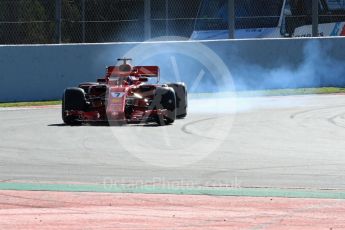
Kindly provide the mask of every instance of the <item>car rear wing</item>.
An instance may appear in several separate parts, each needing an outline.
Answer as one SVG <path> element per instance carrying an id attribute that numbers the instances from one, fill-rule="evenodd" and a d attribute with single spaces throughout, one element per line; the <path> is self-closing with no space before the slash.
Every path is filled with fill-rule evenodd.
<path id="1" fill-rule="evenodd" d="M 121 69 L 121 66 L 111 66 L 107 68 L 107 76 L 109 77 L 112 75 L 132 76 L 139 77 L 157 77 L 159 82 L 160 74 L 160 68 L 157 66 L 136 66 L 134 67 L 129 71 Z"/>
<path id="2" fill-rule="evenodd" d="M 160 68 L 157 66 L 136 66 L 134 67 L 132 72 L 133 76 L 140 77 L 157 77 L 159 80 L 160 74 Z"/>
<path id="3" fill-rule="evenodd" d="M 149 77 L 154 78 L 152 77 L 157 77 L 157 84 L 160 80 L 160 68 L 157 66 L 135 66 L 133 69 L 133 75 L 137 77 Z"/>

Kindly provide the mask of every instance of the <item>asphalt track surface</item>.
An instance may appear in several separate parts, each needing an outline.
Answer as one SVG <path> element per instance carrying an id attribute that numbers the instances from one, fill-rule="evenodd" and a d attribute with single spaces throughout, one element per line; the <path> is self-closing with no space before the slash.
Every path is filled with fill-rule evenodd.
<path id="1" fill-rule="evenodd" d="M 97 183 L 112 182 L 117 183 L 133 183 L 182 184 L 204 186 L 218 186 L 227 185 L 251 188 L 282 188 L 345 189 L 345 95 L 328 95 L 318 96 L 304 96 L 241 98 L 236 100 L 237 108 L 215 112 L 213 106 L 228 102 L 224 100 L 218 101 L 200 99 L 192 102 L 190 115 L 185 119 L 179 120 L 173 125 L 165 127 L 158 127 L 152 124 L 147 125 L 115 127 L 87 125 L 80 127 L 63 126 L 59 108 L 27 109 L 0 109 L 0 181 L 5 182 Z M 194 151 L 199 145 L 203 153 L 199 155 Z M 187 150 L 187 146 L 195 144 L 197 147 Z M 218 136 L 213 130 L 219 130 L 222 135 Z M 202 108 L 196 108 L 201 104 L 206 105 Z M 205 146 L 214 146 L 209 148 L 205 150 Z"/>

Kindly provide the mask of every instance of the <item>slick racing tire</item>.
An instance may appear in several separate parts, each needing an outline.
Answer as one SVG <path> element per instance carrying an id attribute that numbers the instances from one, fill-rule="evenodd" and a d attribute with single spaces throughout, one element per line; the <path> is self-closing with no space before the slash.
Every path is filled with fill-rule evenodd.
<path id="1" fill-rule="evenodd" d="M 188 105 L 187 96 L 187 88 L 185 84 L 183 83 L 169 83 L 168 86 L 174 89 L 176 97 L 176 117 L 179 119 L 185 118 L 187 115 L 187 109 Z"/>
<path id="2" fill-rule="evenodd" d="M 160 87 L 156 89 L 154 101 L 154 108 L 158 110 L 162 109 L 166 109 L 167 111 L 167 115 L 163 116 L 157 116 L 157 123 L 160 125 L 168 125 L 174 123 L 174 122 L 176 118 L 176 97 L 173 88 L 168 87 L 164 88 Z"/>
<path id="3" fill-rule="evenodd" d="M 83 122 L 80 121 L 78 116 L 71 115 L 67 115 L 67 111 L 85 111 L 87 106 L 87 104 L 84 90 L 80 88 L 69 88 L 67 89 L 66 89 L 63 95 L 62 102 L 62 118 L 63 122 L 67 125 L 79 125 Z"/>

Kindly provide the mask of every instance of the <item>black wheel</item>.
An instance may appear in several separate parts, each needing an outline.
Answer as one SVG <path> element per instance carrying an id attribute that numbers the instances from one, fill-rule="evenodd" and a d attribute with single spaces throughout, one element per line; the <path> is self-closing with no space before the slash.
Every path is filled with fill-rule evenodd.
<path id="1" fill-rule="evenodd" d="M 176 117 L 179 119 L 185 118 L 187 115 L 188 100 L 187 99 L 187 88 L 185 84 L 183 83 L 169 83 L 168 86 L 174 89 L 176 97 Z"/>
<path id="2" fill-rule="evenodd" d="M 154 101 L 155 105 L 154 104 L 155 109 L 166 109 L 167 111 L 167 115 L 163 116 L 158 116 L 157 119 L 157 123 L 160 125 L 168 125 L 174 123 L 174 122 L 176 118 L 176 97 L 173 88 L 166 87 L 168 88 L 161 88 L 161 87 L 156 89 Z"/>
<path id="3" fill-rule="evenodd" d="M 71 115 L 67 115 L 67 111 L 85 111 L 87 106 L 87 104 L 84 90 L 80 88 L 69 88 L 67 89 L 66 89 L 63 95 L 62 102 L 62 119 L 65 124 L 70 125 L 81 125 L 82 122 L 80 121 L 78 116 Z"/>

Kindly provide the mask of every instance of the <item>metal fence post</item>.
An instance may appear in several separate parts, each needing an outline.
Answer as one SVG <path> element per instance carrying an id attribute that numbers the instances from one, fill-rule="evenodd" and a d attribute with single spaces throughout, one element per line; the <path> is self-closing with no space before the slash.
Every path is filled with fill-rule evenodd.
<path id="1" fill-rule="evenodd" d="M 229 39 L 234 39 L 235 37 L 235 0 L 228 0 L 228 25 L 229 35 Z"/>
<path id="2" fill-rule="evenodd" d="M 82 0 L 81 5 L 82 3 L 81 9 L 82 7 L 82 43 L 85 43 L 86 38 L 85 25 L 85 0 Z"/>
<path id="3" fill-rule="evenodd" d="M 165 18 L 166 16 L 165 23 L 165 35 L 168 36 L 169 32 L 169 0 L 165 0 Z"/>
<path id="4" fill-rule="evenodd" d="M 319 22 L 319 15 L 318 8 L 319 0 L 312 0 L 312 36 L 314 37 L 318 37 L 319 35 L 319 30 L 318 26 Z"/>
<path id="5" fill-rule="evenodd" d="M 61 29 L 62 7 L 62 0 L 56 0 L 55 3 L 56 14 L 55 25 L 55 39 L 56 43 L 61 43 Z"/>
<path id="6" fill-rule="evenodd" d="M 151 0 L 144 0 L 144 28 L 145 40 L 147 40 L 151 39 Z"/>

